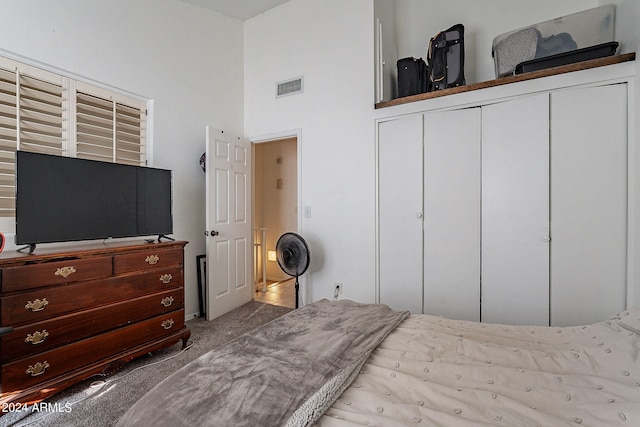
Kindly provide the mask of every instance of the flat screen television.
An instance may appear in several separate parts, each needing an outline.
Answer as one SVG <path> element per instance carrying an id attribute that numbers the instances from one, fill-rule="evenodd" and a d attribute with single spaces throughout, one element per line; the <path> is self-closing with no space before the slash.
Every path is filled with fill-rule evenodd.
<path id="1" fill-rule="evenodd" d="M 169 170 L 18 151 L 16 155 L 16 244 L 25 245 L 33 251 L 36 244 L 60 242 L 157 235 L 159 239 L 173 233 L 172 211 L 172 172 Z"/>

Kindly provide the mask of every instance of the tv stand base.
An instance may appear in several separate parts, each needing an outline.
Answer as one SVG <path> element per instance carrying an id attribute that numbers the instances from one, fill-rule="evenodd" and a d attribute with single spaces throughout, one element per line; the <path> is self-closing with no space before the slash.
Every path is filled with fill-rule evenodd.
<path id="1" fill-rule="evenodd" d="M 29 244 L 15 250 L 19 251 L 17 252 L 22 252 L 26 249 L 29 249 L 28 253 L 31 254 L 33 253 L 36 247 L 36 244 Z"/>

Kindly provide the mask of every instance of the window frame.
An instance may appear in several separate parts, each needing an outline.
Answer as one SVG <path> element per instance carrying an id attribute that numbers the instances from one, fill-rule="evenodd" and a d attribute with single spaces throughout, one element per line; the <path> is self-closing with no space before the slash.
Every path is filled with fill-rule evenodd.
<path id="1" fill-rule="evenodd" d="M 151 145 L 152 99 L 138 95 L 15 55 L 0 49 L 0 69 L 7 71 L 6 76 L 15 73 L 15 119 L 9 116 L 11 105 L 3 104 L 5 114 L 0 110 L 0 119 L 5 131 L 11 127 L 11 120 L 15 121 L 15 150 L 11 146 L 11 136 L 7 139 L 0 139 L 0 230 L 7 231 L 15 229 L 15 205 L 10 207 L 10 193 L 12 188 L 15 200 L 15 151 L 22 149 L 66 156 L 145 166 L 151 165 Z M 45 134 L 43 141 L 52 133 L 51 141 L 56 141 L 59 132 L 61 144 L 59 149 L 52 143 L 53 149 L 37 143 L 30 146 L 24 141 L 21 132 L 21 105 L 26 97 L 20 90 L 21 76 L 26 76 L 40 86 L 38 80 L 47 82 L 41 85 L 45 88 L 57 85 L 61 87 L 60 115 L 56 117 L 58 106 L 52 107 L 53 113 L 43 121 L 36 117 L 33 126 Z M 109 118 L 101 121 L 102 128 L 80 123 L 87 118 L 92 119 L 91 114 L 85 114 L 79 119 L 79 97 L 93 97 L 105 107 L 102 113 L 109 112 L 107 108 L 111 103 L 112 124 L 111 145 L 106 143 L 109 139 L 103 135 L 109 123 Z M 85 128 L 92 128 L 88 134 L 80 132 L 79 124 Z M 38 112 L 27 111 L 27 115 L 45 117 Z M 102 136 L 94 137 L 90 132 L 103 132 Z M 49 97 L 48 92 L 38 92 L 44 97 Z M 59 129 L 54 126 L 59 120 L 60 124 Z M 123 109 L 127 110 L 126 114 L 121 113 Z M 54 123 L 50 128 L 48 121 Z M 78 149 L 81 144 L 84 150 Z M 96 145 L 93 141 L 101 141 Z M 4 97 L 11 98 L 11 94 Z M 140 142 L 136 143 L 138 137 Z"/>

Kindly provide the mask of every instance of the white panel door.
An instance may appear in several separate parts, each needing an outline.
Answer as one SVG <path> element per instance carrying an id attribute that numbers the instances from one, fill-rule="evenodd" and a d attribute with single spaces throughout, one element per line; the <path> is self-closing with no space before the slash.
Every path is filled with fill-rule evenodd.
<path id="1" fill-rule="evenodd" d="M 414 115 L 403 118 L 379 123 L 378 132 L 378 215 L 379 302 L 398 310 L 409 310 L 413 313 L 422 313 L 423 291 L 422 261 L 423 263 L 422 214 L 423 203 L 422 192 L 422 148 L 423 126 L 422 115 Z"/>
<path id="2" fill-rule="evenodd" d="M 252 300 L 252 270 L 251 195 L 251 147 L 249 141 L 207 126 L 206 131 L 207 147 L 206 151 L 207 235 L 207 319 L 213 319 Z"/>
<path id="3" fill-rule="evenodd" d="M 560 326 L 586 324 L 602 321 L 625 309 L 627 273 L 627 86 L 623 84 L 560 91 L 552 94 L 551 167 L 551 324 Z"/>
<path id="4" fill-rule="evenodd" d="M 549 319 L 549 96 L 545 94 L 494 104 L 482 108 L 482 206 L 481 321 L 491 323 L 548 325 Z"/>
<path id="5" fill-rule="evenodd" d="M 481 112 L 480 107 L 460 110 L 425 114 L 424 136 L 424 306 L 426 314 L 441 315 L 449 318 L 480 321 L 480 244 Z"/>

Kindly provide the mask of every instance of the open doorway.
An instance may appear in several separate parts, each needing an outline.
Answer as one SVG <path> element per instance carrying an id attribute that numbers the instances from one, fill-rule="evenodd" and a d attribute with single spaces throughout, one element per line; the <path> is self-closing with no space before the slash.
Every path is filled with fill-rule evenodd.
<path id="1" fill-rule="evenodd" d="M 253 181 L 254 269 L 255 285 L 254 300 L 294 308 L 295 304 L 295 280 L 282 271 L 277 262 L 275 246 L 279 237 L 286 232 L 298 232 L 298 157 L 297 136 L 253 144 Z"/>

